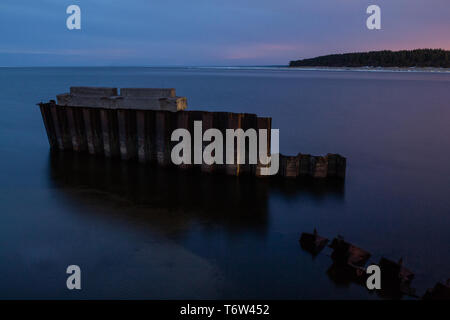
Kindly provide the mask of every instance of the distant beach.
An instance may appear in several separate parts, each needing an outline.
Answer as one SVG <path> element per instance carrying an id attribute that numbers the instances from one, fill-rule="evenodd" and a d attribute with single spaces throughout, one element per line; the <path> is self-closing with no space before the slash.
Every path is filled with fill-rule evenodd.
<path id="1" fill-rule="evenodd" d="M 414 67 L 346 67 L 326 67 L 318 66 L 314 67 L 310 66 L 300 67 L 292 67 L 285 65 L 287 66 L 203 66 L 181 67 L 178 68 L 195 69 L 208 69 L 231 70 L 278 70 L 301 71 L 336 71 L 371 72 L 416 72 L 439 73 L 450 73 L 450 68 L 436 68 Z"/>
<path id="2" fill-rule="evenodd" d="M 434 72 L 445 73 L 450 73 L 450 68 L 436 68 L 414 67 L 323 67 L 317 66 L 319 67 L 285 67 L 291 69 L 304 70 L 311 71 L 315 70 L 338 71 L 356 71 L 377 72 L 429 72 L 436 73 Z"/>

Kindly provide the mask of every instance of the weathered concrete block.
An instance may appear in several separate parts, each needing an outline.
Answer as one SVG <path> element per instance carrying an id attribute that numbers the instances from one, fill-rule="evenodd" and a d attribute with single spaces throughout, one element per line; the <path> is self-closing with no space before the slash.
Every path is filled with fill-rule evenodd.
<path id="1" fill-rule="evenodd" d="M 281 154 L 280 155 L 280 162 L 279 175 L 283 177 L 294 178 L 296 178 L 299 174 L 299 160 L 297 156 L 285 156 Z"/>
<path id="2" fill-rule="evenodd" d="M 159 99 L 160 105 L 160 109 L 163 110 L 172 111 L 172 112 L 185 110 L 187 107 L 187 99 L 184 97 L 177 97 L 173 98 L 163 98 Z"/>
<path id="3" fill-rule="evenodd" d="M 290 177 L 295 178 L 299 175 L 299 161 L 298 157 L 294 156 L 289 156 L 291 157 L 286 157 L 285 174 L 286 177 Z"/>
<path id="4" fill-rule="evenodd" d="M 72 106 L 111 109 L 125 109 L 148 110 L 162 110 L 174 112 L 186 109 L 187 107 L 187 99 L 184 97 L 166 98 L 148 97 L 127 97 L 115 96 L 109 97 L 87 96 L 89 95 L 82 96 L 67 94 L 57 95 L 57 101 L 59 106 Z"/>
<path id="5" fill-rule="evenodd" d="M 70 87 L 70 94 L 73 95 L 95 96 L 104 96 L 102 97 L 117 96 L 118 92 L 117 88 L 105 87 Z"/>
<path id="6" fill-rule="evenodd" d="M 70 100 L 69 100 L 71 95 L 69 93 L 65 93 L 63 94 L 59 94 L 56 96 L 57 100 L 56 100 L 58 105 L 63 106 L 67 106 Z"/>
<path id="7" fill-rule="evenodd" d="M 148 110 L 161 110 L 160 98 L 150 97 L 127 97 L 125 98 L 121 97 L 116 99 L 116 103 L 111 105 L 115 107 L 113 108 L 125 109 Z"/>
<path id="8" fill-rule="evenodd" d="M 163 98 L 167 98 L 171 97 L 172 98 L 176 96 L 174 88 L 121 88 L 120 91 L 120 96 L 127 97 L 150 97 Z"/>
<path id="9" fill-rule="evenodd" d="M 117 109 L 155 110 L 162 110 L 175 112 L 187 109 L 187 101 L 186 97 L 175 97 L 175 89 L 171 88 L 123 88 L 119 97 L 117 88 L 91 87 L 70 87 L 70 93 L 66 93 L 57 95 L 57 103 L 61 106 L 88 107 L 94 108 Z"/>
<path id="10" fill-rule="evenodd" d="M 330 177 L 338 177 L 343 178 L 345 177 L 346 165 L 346 158 L 341 156 L 338 154 L 327 154 L 326 159 L 327 157 L 328 163 L 328 171 L 327 176 Z"/>
<path id="11" fill-rule="evenodd" d="M 311 169 L 311 155 L 307 154 L 301 154 L 300 152 L 297 156 L 299 163 L 299 175 L 303 176 L 307 176 L 311 175 L 312 170 Z"/>
<path id="12" fill-rule="evenodd" d="M 313 156 L 312 159 L 313 166 L 312 167 L 312 176 L 315 178 L 326 178 L 327 176 L 328 166 L 328 162 L 326 157 L 320 156 Z"/>
<path id="13" fill-rule="evenodd" d="M 63 106 L 85 107 L 96 108 L 116 109 L 121 107 L 118 103 L 118 99 L 111 97 L 102 97 L 91 95 L 92 96 L 87 95 L 81 96 L 69 94 L 60 94 L 62 95 L 57 95 L 57 99 L 58 105 Z"/>

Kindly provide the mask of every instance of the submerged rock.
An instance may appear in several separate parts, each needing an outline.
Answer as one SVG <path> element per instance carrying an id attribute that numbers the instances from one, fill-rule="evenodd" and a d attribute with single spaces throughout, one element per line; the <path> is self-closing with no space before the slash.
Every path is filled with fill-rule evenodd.
<path id="1" fill-rule="evenodd" d="M 355 265 L 344 263 L 340 263 L 334 262 L 327 271 L 328 276 L 337 284 L 345 285 L 349 285 L 351 283 L 356 283 L 360 285 L 364 285 L 367 279 L 367 275 L 364 267 L 360 267 Z"/>
<path id="2" fill-rule="evenodd" d="M 423 299 L 428 300 L 450 300 L 450 279 L 448 279 L 445 283 L 441 282 L 438 282 L 432 289 L 428 289 L 425 294 L 424 293 Z"/>
<path id="3" fill-rule="evenodd" d="M 316 229 L 314 229 L 313 233 L 302 233 L 301 236 L 299 240 L 301 247 L 305 250 L 309 252 L 314 256 L 318 254 L 326 246 L 329 241 L 328 239 L 323 237 L 319 236 Z"/>
<path id="4" fill-rule="evenodd" d="M 370 253 L 348 242 L 344 241 L 343 237 L 339 236 L 334 238 L 332 242 L 329 247 L 333 249 L 333 254 L 332 252 L 331 258 L 338 264 L 343 264 L 341 265 L 347 264 L 352 265 L 358 267 L 363 267 L 371 256 Z"/>
<path id="5" fill-rule="evenodd" d="M 388 259 L 383 257 L 379 262 L 379 266 L 381 270 L 381 280 L 382 294 L 392 296 L 400 296 L 404 294 L 412 296 L 415 296 L 415 289 L 411 288 L 410 285 L 414 277 L 414 273 L 408 269 L 403 266 L 403 260 L 401 259 L 397 262 Z"/>
<path id="6" fill-rule="evenodd" d="M 364 266 L 370 257 L 370 253 L 350 243 L 344 241 L 343 237 L 339 236 L 334 238 L 329 247 L 333 249 L 331 256 L 333 260 L 332 266 L 328 269 L 327 273 L 334 282 L 341 284 L 347 284 L 354 282 L 361 284 L 365 283 L 367 277 Z"/>

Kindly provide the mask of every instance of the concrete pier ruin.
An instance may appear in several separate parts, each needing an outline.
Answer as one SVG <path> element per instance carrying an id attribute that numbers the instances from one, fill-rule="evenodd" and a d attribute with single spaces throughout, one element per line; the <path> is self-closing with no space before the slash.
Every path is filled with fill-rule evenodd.
<path id="1" fill-rule="evenodd" d="M 87 87 L 71 87 L 70 92 L 57 95 L 57 100 L 39 104 L 51 149 L 68 150 L 88 153 L 95 156 L 114 157 L 124 160 L 136 160 L 142 163 L 152 163 L 164 166 L 175 166 L 171 160 L 171 150 L 178 142 L 171 141 L 171 134 L 175 129 L 184 128 L 194 135 L 194 121 L 202 121 L 203 129 L 216 128 L 224 134 L 226 129 L 261 129 L 268 129 L 267 144 L 270 156 L 270 132 L 272 120 L 268 117 L 259 117 L 255 114 L 224 112 L 187 111 L 187 98 L 176 96 L 175 89 L 139 88 L 122 88 L 119 93 L 117 88 Z M 346 159 L 338 154 L 328 154 L 324 156 L 315 156 L 304 154 L 293 156 L 280 155 L 278 176 L 291 178 L 308 177 L 319 178 L 345 178 Z M 240 164 L 235 161 L 235 164 L 182 164 L 177 166 L 184 169 L 195 167 L 206 173 L 225 173 L 231 175 L 249 175 L 260 176 L 260 169 L 266 166 L 262 164 Z M 235 159 L 242 156 L 235 147 Z M 248 145 L 245 152 L 248 156 Z M 203 143 L 203 149 L 207 144 Z"/>

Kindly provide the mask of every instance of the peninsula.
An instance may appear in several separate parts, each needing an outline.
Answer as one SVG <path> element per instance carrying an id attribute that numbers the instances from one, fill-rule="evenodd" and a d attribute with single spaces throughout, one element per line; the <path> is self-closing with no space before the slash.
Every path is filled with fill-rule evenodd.
<path id="1" fill-rule="evenodd" d="M 293 61 L 290 60 L 289 67 L 375 67 L 398 68 L 409 68 L 413 67 L 424 68 L 450 68 L 450 51 L 441 49 L 416 49 L 413 50 L 389 51 L 391 50 L 336 54 L 321 56 L 313 58 Z"/>

